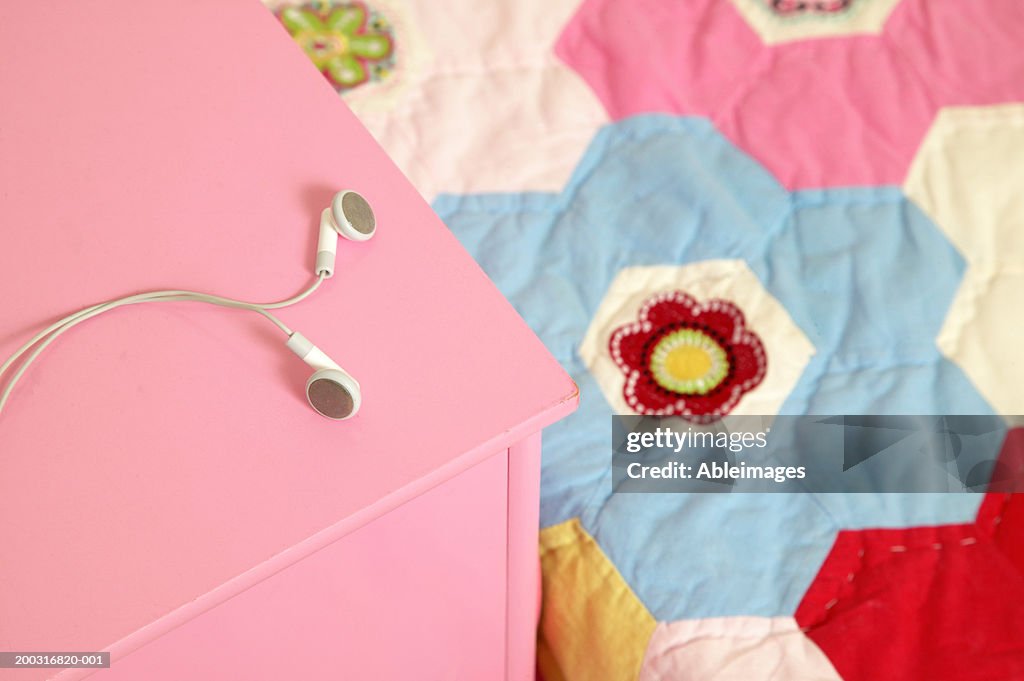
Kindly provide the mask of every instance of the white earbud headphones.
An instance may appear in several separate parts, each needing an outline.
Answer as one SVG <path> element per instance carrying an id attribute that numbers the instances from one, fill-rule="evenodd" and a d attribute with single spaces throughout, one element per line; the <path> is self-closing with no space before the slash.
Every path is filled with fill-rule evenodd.
<path id="1" fill-rule="evenodd" d="M 141 303 L 175 301 L 190 301 L 253 311 L 267 318 L 289 337 L 286 346 L 315 371 L 306 384 L 307 399 L 314 410 L 329 419 L 344 420 L 356 415 L 361 405 L 361 391 L 359 383 L 327 355 L 297 331 L 293 331 L 269 311 L 296 305 L 317 290 L 324 280 L 334 275 L 338 236 L 355 241 L 366 241 L 375 234 L 376 220 L 369 203 L 356 192 L 345 190 L 335 195 L 330 206 L 322 212 L 314 273 L 318 277 L 311 286 L 292 298 L 272 303 L 254 303 L 187 290 L 168 290 L 147 292 L 105 302 L 72 313 L 43 330 L 22 346 L 0 366 L 0 377 L 27 352 L 32 351 L 14 374 L 0 396 L 0 413 L 20 379 L 46 347 L 64 333 L 80 323 L 117 307 Z"/>

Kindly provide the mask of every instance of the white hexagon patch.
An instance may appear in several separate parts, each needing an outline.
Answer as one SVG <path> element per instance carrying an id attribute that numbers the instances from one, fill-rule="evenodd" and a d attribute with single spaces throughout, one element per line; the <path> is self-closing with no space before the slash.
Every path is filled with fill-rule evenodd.
<path id="1" fill-rule="evenodd" d="M 905 193 L 931 217 L 966 258 L 968 267 L 936 342 L 943 353 L 964 370 L 984 397 L 1003 415 L 1024 415 L 1024 359 L 1019 347 L 1024 316 L 1024 188 L 1019 174 L 1024 153 L 1024 104 L 989 107 L 942 109 L 922 145 L 905 182 Z"/>

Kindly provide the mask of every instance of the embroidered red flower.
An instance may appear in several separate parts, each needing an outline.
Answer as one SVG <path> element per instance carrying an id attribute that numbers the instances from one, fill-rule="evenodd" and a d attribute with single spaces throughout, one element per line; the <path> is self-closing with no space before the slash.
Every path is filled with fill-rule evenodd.
<path id="1" fill-rule="evenodd" d="M 609 350 L 613 360 L 627 376 L 623 392 L 627 404 L 638 413 L 646 415 L 682 416 L 698 421 L 710 421 L 731 411 L 743 396 L 763 381 L 767 366 L 766 354 L 758 336 L 746 328 L 743 313 L 732 303 L 717 298 L 700 304 L 691 296 L 681 291 L 660 293 L 646 301 L 640 310 L 638 320 L 614 330 L 609 342 Z"/>

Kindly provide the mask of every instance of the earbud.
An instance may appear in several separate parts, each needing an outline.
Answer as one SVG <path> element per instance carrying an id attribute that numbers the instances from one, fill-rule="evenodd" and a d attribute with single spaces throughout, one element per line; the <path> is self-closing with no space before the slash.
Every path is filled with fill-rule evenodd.
<path id="1" fill-rule="evenodd" d="M 356 415 L 361 405 L 361 390 L 358 382 L 299 332 L 293 332 L 285 345 L 315 371 L 306 383 L 306 393 L 309 404 L 321 415 L 334 420 L 344 420 Z"/>
<path id="2" fill-rule="evenodd" d="M 374 235 L 376 227 L 375 215 L 368 202 L 358 193 L 348 190 L 342 190 L 334 196 L 330 206 L 322 211 L 315 269 L 315 274 L 330 278 L 334 274 L 338 235 L 354 241 L 366 241 Z"/>
<path id="3" fill-rule="evenodd" d="M 366 241 L 374 235 L 376 227 L 375 215 L 368 202 L 358 193 L 346 190 L 336 193 L 329 208 L 322 211 L 316 261 L 316 280 L 302 292 L 290 298 L 270 303 L 256 303 L 194 291 L 177 289 L 153 291 L 131 295 L 90 306 L 68 315 L 38 333 L 0 364 L 0 379 L 23 356 L 28 355 L 5 385 L 0 380 L 0 413 L 21 378 L 46 347 L 72 328 L 107 311 L 127 305 L 166 301 L 190 301 L 255 312 L 263 316 L 290 337 L 286 345 L 315 371 L 306 384 L 307 399 L 314 410 L 329 419 L 344 420 L 356 415 L 361 405 L 361 390 L 358 382 L 325 354 L 299 333 L 294 332 L 271 312 L 297 304 L 312 295 L 334 272 L 338 234 L 353 241 Z"/>

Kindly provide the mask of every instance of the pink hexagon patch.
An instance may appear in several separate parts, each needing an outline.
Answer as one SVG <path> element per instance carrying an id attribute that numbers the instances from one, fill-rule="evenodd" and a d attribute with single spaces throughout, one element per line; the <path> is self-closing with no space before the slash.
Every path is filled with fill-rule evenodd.
<path id="1" fill-rule="evenodd" d="M 778 14 L 769 6 L 752 0 L 695 0 L 688 2 L 587 0 L 564 30 L 556 52 L 588 81 L 615 119 L 646 112 L 705 115 L 736 144 L 762 162 L 790 189 L 854 185 L 899 184 L 938 108 L 951 105 L 986 104 L 1024 99 L 1024 52 L 1018 45 L 1024 30 L 1024 13 L 1018 0 L 991 0 L 959 3 L 928 0 L 904 0 L 893 8 L 891 0 L 857 0 L 843 11 Z M 857 35 L 826 33 L 815 39 L 797 39 L 768 44 L 748 18 L 756 15 L 771 23 L 809 21 L 827 28 L 849 14 L 889 4 L 875 29 L 862 28 Z"/>

